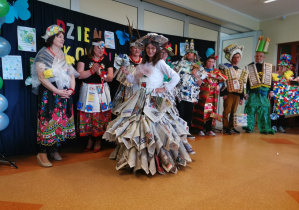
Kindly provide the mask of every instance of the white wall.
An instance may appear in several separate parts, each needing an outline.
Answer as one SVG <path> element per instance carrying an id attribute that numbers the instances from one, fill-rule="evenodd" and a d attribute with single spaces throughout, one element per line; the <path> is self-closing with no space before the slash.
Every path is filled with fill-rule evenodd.
<path id="1" fill-rule="evenodd" d="M 218 31 L 216 31 L 199 26 L 193 24 L 189 24 L 189 37 L 192 38 L 201 39 L 210 41 L 214 41 L 217 42 L 218 38 Z"/>
<path id="2" fill-rule="evenodd" d="M 263 35 L 270 38 L 270 44 L 268 50 L 269 54 L 267 55 L 265 60 L 275 65 L 276 65 L 277 55 L 277 48 L 278 44 L 290 42 L 294 42 L 299 41 L 299 14 L 294 15 L 286 16 L 284 20 L 281 19 L 281 17 L 274 19 L 266 21 L 262 21 L 260 25 L 260 29 L 263 31 Z"/>
<path id="3" fill-rule="evenodd" d="M 161 33 L 179 36 L 183 36 L 184 24 L 184 22 L 182 21 L 171 18 L 151 12 L 145 10 L 144 13 L 144 30 Z"/>
<path id="4" fill-rule="evenodd" d="M 80 12 L 86 14 L 104 19 L 121 24 L 125 25 L 129 25 L 126 17 L 127 15 L 131 23 L 133 21 L 134 25 L 137 25 L 137 7 L 135 7 L 120 3 L 110 0 L 80 0 Z"/>

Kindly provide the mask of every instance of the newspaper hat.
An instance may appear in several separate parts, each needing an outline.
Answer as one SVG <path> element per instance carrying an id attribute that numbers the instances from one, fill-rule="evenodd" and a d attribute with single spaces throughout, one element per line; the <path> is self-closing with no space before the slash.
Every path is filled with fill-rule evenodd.
<path id="1" fill-rule="evenodd" d="M 171 44 L 167 44 L 166 46 L 165 44 L 160 48 L 166 50 L 167 51 L 169 56 L 174 56 L 173 50 L 171 46 Z"/>
<path id="2" fill-rule="evenodd" d="M 195 40 L 191 39 L 190 44 L 188 40 L 185 41 L 185 55 L 183 56 L 183 60 L 186 60 L 186 55 L 189 53 L 194 53 L 195 55 L 195 60 L 200 60 L 200 58 L 197 51 L 194 49 L 194 41 Z"/>
<path id="3" fill-rule="evenodd" d="M 156 42 L 158 43 L 160 47 L 164 44 L 168 42 L 168 38 L 164 37 L 163 35 L 159 35 L 155 33 L 148 33 L 148 34 L 142 37 L 135 41 L 135 46 L 141 50 L 144 50 L 145 45 L 151 42 Z"/>
<path id="4" fill-rule="evenodd" d="M 59 32 L 63 32 L 64 34 L 64 31 L 60 26 L 56 25 L 53 25 L 49 26 L 46 30 L 46 32 L 44 36 L 42 36 L 43 40 L 44 38 L 46 42 L 47 40 L 47 39 L 54 35 L 58 34 Z"/>
<path id="5" fill-rule="evenodd" d="M 235 44 L 232 44 L 223 49 L 223 51 L 225 54 L 225 58 L 230 62 L 232 62 L 232 59 L 235 54 L 239 53 L 242 58 L 243 49 L 244 51 L 244 46 Z"/>
<path id="6" fill-rule="evenodd" d="M 264 37 L 263 36 L 259 36 L 259 38 L 256 49 L 256 52 L 262 52 L 266 54 L 268 54 L 268 49 L 270 41 L 270 40 L 267 36 L 266 40 L 263 40 Z"/>
<path id="7" fill-rule="evenodd" d="M 290 62 L 291 62 L 292 56 L 288 54 L 281 54 L 279 63 L 277 64 L 280 66 L 289 66 Z"/>

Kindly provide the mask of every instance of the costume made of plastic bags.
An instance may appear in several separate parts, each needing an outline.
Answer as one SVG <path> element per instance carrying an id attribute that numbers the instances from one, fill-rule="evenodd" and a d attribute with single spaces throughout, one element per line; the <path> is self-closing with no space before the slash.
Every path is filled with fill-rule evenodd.
<path id="1" fill-rule="evenodd" d="M 187 61 L 188 60 L 181 60 L 183 61 L 179 61 L 172 63 L 176 72 L 180 75 L 180 81 L 177 86 L 175 92 L 175 93 L 177 97 L 181 102 L 181 100 L 190 102 L 194 103 L 198 101 L 198 99 L 200 91 L 200 87 L 196 82 L 196 80 L 192 73 L 193 69 L 196 68 L 198 76 L 203 80 L 207 77 L 207 74 L 203 67 L 196 63 Z"/>
<path id="2" fill-rule="evenodd" d="M 73 75 L 78 78 L 79 74 L 73 67 L 73 66 L 68 64 L 65 58 L 65 55 L 61 49 L 58 54 L 54 56 L 50 53 L 46 47 L 43 47 L 37 54 L 31 69 L 32 79 L 32 88 L 33 88 L 32 92 L 36 94 L 38 93 L 38 88 L 41 83 L 39 80 L 38 76 L 38 72 L 44 72 L 48 70 L 49 76 L 48 80 L 52 83 L 56 83 L 57 88 L 60 89 L 70 88 L 71 78 L 70 76 Z M 44 74 L 46 77 L 45 73 Z"/>

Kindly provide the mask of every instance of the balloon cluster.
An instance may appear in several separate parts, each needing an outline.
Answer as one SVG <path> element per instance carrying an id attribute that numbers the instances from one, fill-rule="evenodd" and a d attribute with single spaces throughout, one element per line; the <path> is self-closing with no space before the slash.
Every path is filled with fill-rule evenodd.
<path id="1" fill-rule="evenodd" d="M 8 13 L 10 9 L 9 6 L 8 2 L 5 0 L 0 0 L 0 29 L 5 20 L 5 17 Z M 9 42 L 5 39 L 2 37 L 0 37 L 0 57 L 3 57 L 9 54 L 11 50 L 11 46 Z"/>
<path id="2" fill-rule="evenodd" d="M 0 95 L 0 131 L 4 130 L 8 125 L 9 124 L 9 120 L 8 116 L 4 113 L 2 112 L 6 110 L 8 106 L 8 102 L 6 98 L 1 94 Z"/>

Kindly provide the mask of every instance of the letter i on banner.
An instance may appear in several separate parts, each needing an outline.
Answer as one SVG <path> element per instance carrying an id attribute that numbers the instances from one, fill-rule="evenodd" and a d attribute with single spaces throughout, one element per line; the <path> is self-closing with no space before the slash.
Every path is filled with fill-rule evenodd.
<path id="1" fill-rule="evenodd" d="M 79 26 L 78 25 L 77 30 L 78 41 L 81 41 L 81 26 Z"/>

